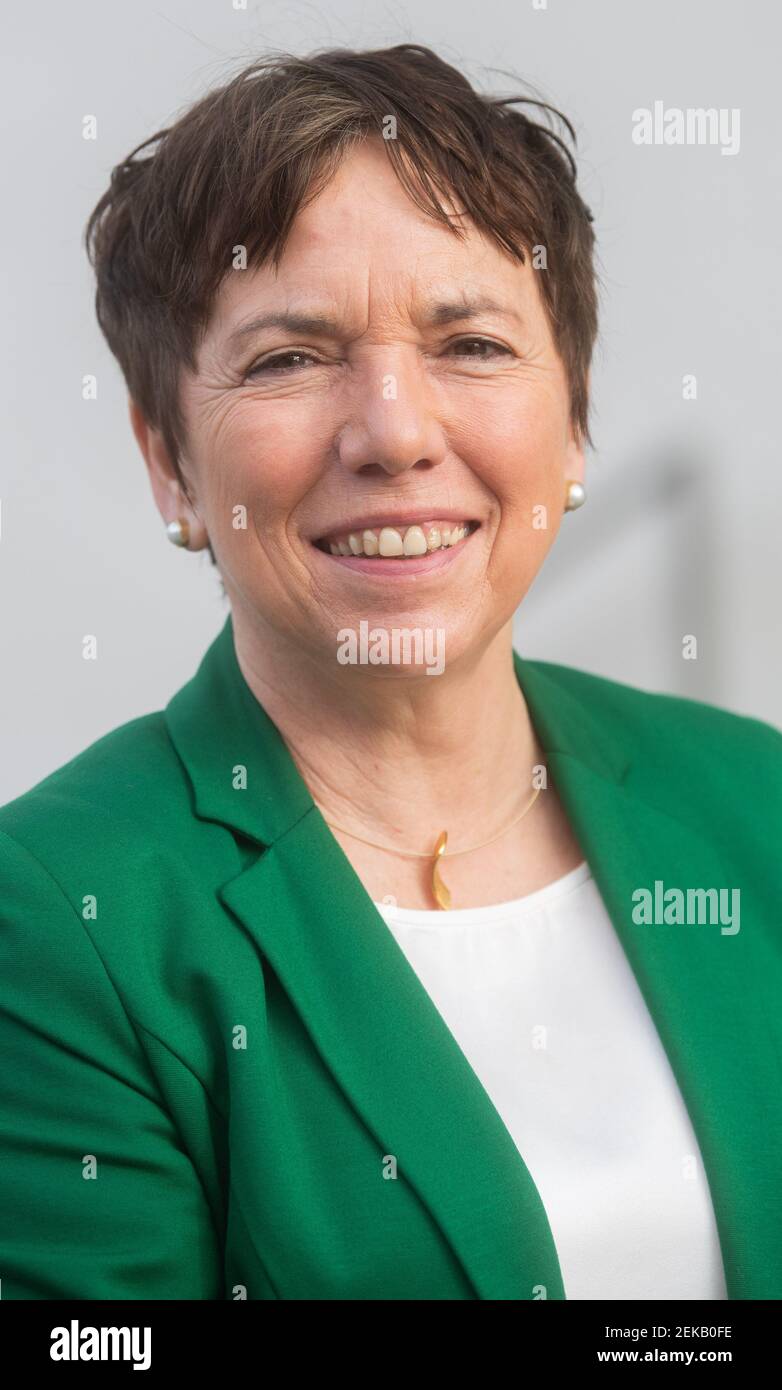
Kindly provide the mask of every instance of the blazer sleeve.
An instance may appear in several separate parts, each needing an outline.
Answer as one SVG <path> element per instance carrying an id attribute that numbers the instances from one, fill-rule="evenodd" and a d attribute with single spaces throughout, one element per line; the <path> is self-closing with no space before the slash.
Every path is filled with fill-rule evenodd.
<path id="1" fill-rule="evenodd" d="M 0 1285 L 2 1299 L 223 1299 L 222 1255 L 204 1189 L 159 1092 L 136 1031 L 78 913 L 51 875 L 27 849 L 0 831 Z"/>

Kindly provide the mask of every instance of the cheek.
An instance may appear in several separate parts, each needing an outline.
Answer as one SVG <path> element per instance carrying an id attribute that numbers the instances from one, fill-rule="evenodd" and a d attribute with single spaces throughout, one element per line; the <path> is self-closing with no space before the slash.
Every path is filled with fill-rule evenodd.
<path id="1" fill-rule="evenodd" d="M 495 591 L 513 609 L 520 603 L 542 565 L 559 529 L 564 499 L 564 471 L 567 441 L 567 407 L 544 390 L 515 391 L 503 399 L 495 398 L 481 418 L 473 414 L 470 430 L 470 458 L 473 469 L 498 503 L 498 526 L 489 561 L 488 576 Z"/>
<path id="2" fill-rule="evenodd" d="M 560 510 L 564 495 L 564 469 L 568 436 L 566 415 L 558 401 L 552 401 L 548 393 L 516 392 L 505 400 L 494 401 L 483 417 L 474 415 L 470 430 L 470 451 L 466 456 L 485 485 L 497 497 L 504 518 L 517 527 L 532 527 L 535 508 L 542 507 L 555 514 Z"/>
<path id="3" fill-rule="evenodd" d="M 211 522 L 226 545 L 238 546 L 242 536 L 252 532 L 272 544 L 281 538 L 285 523 L 292 512 L 316 481 L 319 474 L 321 454 L 310 430 L 294 419 L 294 410 L 283 411 L 249 402 L 222 426 L 219 441 L 215 440 L 206 466 Z M 237 507 L 246 509 L 247 532 L 243 532 L 233 524 Z"/>

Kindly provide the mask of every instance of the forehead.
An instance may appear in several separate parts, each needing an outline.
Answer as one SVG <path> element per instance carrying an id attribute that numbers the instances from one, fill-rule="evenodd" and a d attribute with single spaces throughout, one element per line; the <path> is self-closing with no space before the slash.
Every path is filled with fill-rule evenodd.
<path id="1" fill-rule="evenodd" d="M 380 310 L 410 313 L 423 304 L 461 294 L 503 303 L 527 315 L 540 313 L 539 294 L 528 259 L 522 266 L 470 220 L 453 196 L 439 195 L 443 206 L 464 232 L 459 237 L 416 206 L 395 174 L 381 139 L 366 140 L 349 151 L 328 183 L 296 216 L 277 271 L 269 264 L 239 273 L 230 273 L 221 288 L 211 327 L 218 333 L 232 330 L 248 313 L 264 308 L 317 306 L 349 312 L 352 305 L 372 303 Z"/>

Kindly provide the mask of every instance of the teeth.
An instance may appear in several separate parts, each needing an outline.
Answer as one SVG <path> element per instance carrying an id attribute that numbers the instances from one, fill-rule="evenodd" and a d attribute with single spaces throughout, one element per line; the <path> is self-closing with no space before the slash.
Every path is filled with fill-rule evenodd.
<path id="1" fill-rule="evenodd" d="M 402 528 L 386 526 L 378 530 L 366 529 L 361 532 L 352 532 L 327 543 L 331 555 L 397 557 L 421 556 L 441 548 L 451 547 L 471 533 L 469 523 L 451 524 L 432 522 L 424 528 L 418 525 Z"/>
<path id="2" fill-rule="evenodd" d="M 385 527 L 380 530 L 378 541 L 379 553 L 381 557 L 392 557 L 404 554 L 404 544 L 402 536 L 396 528 Z"/>
<path id="3" fill-rule="evenodd" d="M 419 556 L 427 553 L 427 541 L 421 526 L 414 525 L 407 529 L 404 537 L 403 548 L 403 553 L 407 556 Z"/>

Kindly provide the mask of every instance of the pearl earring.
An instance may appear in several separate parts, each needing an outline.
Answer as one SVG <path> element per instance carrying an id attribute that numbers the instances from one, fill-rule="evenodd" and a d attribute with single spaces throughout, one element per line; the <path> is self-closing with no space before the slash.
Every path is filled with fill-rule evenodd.
<path id="1" fill-rule="evenodd" d="M 169 540 L 175 545 L 181 547 L 187 547 L 190 539 L 190 530 L 188 521 L 184 518 L 180 518 L 167 524 L 166 531 Z"/>
<path id="2" fill-rule="evenodd" d="M 586 501 L 586 492 L 581 482 L 574 480 L 569 480 L 566 495 L 565 510 L 574 510 L 580 507 Z"/>

